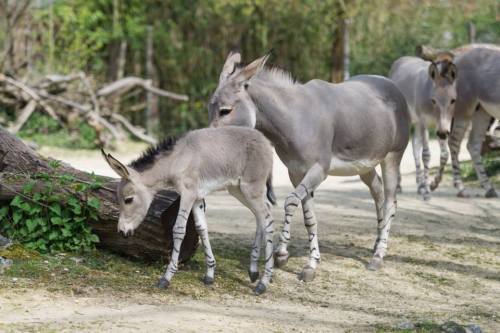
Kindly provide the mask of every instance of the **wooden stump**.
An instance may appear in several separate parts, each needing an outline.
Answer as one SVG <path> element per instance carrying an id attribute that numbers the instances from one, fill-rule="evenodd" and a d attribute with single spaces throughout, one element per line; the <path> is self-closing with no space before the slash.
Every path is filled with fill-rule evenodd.
<path id="1" fill-rule="evenodd" d="M 119 207 L 116 201 L 115 191 L 119 180 L 107 177 L 100 177 L 105 180 L 103 187 L 91 193 L 101 201 L 97 221 L 87 221 L 100 240 L 98 247 L 131 257 L 151 261 L 162 259 L 169 260 L 173 245 L 172 230 L 179 207 L 179 196 L 173 192 L 160 192 L 155 198 L 144 221 L 135 232 L 133 237 L 124 238 L 117 233 L 117 225 L 119 213 Z M 17 138 L 9 133 L 4 129 L 0 127 L 0 206 L 6 204 L 20 192 L 27 179 L 18 175 L 33 175 L 41 172 L 69 174 L 82 181 L 90 182 L 91 178 L 88 173 L 75 169 L 68 165 L 61 165 L 55 170 L 49 166 L 50 159 L 43 158 Z M 187 224 L 186 235 L 181 248 L 180 261 L 186 261 L 192 257 L 198 245 L 198 238 L 195 228 L 192 213 Z M 74 193 L 72 188 L 61 188 L 57 190 L 62 193 Z M 4 178 L 15 173 L 19 176 L 6 183 Z"/>

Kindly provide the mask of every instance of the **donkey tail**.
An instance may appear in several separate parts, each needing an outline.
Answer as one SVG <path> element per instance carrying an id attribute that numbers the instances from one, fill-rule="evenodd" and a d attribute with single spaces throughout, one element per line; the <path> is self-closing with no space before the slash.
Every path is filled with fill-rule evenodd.
<path id="1" fill-rule="evenodd" d="M 277 201 L 276 202 L 276 197 L 273 189 L 272 180 L 272 170 L 268 177 L 266 183 L 267 191 L 266 196 L 267 194 L 267 198 L 272 205 L 276 205 Z"/>

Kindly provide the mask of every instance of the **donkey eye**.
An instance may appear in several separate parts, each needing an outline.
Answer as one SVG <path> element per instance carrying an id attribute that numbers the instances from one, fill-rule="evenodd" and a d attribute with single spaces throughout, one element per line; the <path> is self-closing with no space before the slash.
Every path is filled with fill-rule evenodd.
<path id="1" fill-rule="evenodd" d="M 453 98 L 450 102 L 451 106 L 452 105 L 454 104 L 456 100 L 454 99 Z"/>
<path id="2" fill-rule="evenodd" d="M 229 107 L 223 107 L 219 109 L 219 116 L 225 116 L 232 112 L 233 108 Z"/>
<path id="3" fill-rule="evenodd" d="M 125 199 L 124 202 L 126 204 L 131 204 L 133 201 L 133 197 L 129 197 Z"/>

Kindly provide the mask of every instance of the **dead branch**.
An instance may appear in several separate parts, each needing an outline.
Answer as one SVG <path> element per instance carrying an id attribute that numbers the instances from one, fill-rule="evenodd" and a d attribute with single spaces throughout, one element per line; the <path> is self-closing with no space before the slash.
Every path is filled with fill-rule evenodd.
<path id="1" fill-rule="evenodd" d="M 113 120 L 114 119 L 118 121 L 128 130 L 135 136 L 141 140 L 147 142 L 151 144 L 156 144 L 157 140 L 150 136 L 146 134 L 140 129 L 131 124 L 126 118 L 119 114 L 115 113 L 114 112 L 111 116 Z"/>
<path id="2" fill-rule="evenodd" d="M 97 91 L 97 97 L 105 97 L 116 94 L 122 95 L 136 87 L 140 87 L 155 94 L 160 96 L 182 101 L 188 101 L 189 99 L 187 95 L 183 95 L 160 89 L 152 86 L 151 80 L 146 80 L 138 77 L 134 77 L 130 76 L 116 81 L 103 87 Z"/>
<path id="3" fill-rule="evenodd" d="M 29 118 L 34 111 L 35 111 L 36 107 L 37 104 L 35 100 L 30 100 L 23 109 L 15 122 L 9 129 L 11 133 L 15 134 L 19 131 Z"/>

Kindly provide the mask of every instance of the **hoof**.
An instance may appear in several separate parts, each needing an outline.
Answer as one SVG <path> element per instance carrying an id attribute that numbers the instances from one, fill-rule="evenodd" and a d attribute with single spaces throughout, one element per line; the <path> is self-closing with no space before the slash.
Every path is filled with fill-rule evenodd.
<path id="1" fill-rule="evenodd" d="M 257 295 L 260 295 L 264 293 L 266 291 L 267 287 L 261 282 L 260 281 L 254 289 L 254 293 Z"/>
<path id="2" fill-rule="evenodd" d="M 248 273 L 251 283 L 254 283 L 259 277 L 259 273 L 258 271 L 254 272 L 253 272 L 249 270 L 248 269 Z"/>
<path id="3" fill-rule="evenodd" d="M 205 285 L 205 286 L 209 286 L 213 285 L 214 281 L 214 278 L 212 277 L 208 277 L 210 276 L 205 275 L 202 280 Z"/>
<path id="4" fill-rule="evenodd" d="M 431 199 L 431 195 L 430 192 L 426 192 L 422 194 L 422 199 L 425 201 L 429 201 Z"/>
<path id="5" fill-rule="evenodd" d="M 158 282 L 158 288 L 161 289 L 166 289 L 168 288 L 170 283 L 165 277 L 161 277 Z"/>
<path id="6" fill-rule="evenodd" d="M 417 192 L 419 195 L 423 195 L 424 194 L 426 190 L 424 185 L 419 185 L 417 191 Z"/>
<path id="7" fill-rule="evenodd" d="M 485 198 L 498 198 L 498 195 L 494 188 L 490 188 L 485 194 Z"/>
<path id="8" fill-rule="evenodd" d="M 305 266 L 302 271 L 299 275 L 299 280 L 306 282 L 309 282 L 314 280 L 315 276 L 315 269 L 310 266 Z"/>
<path id="9" fill-rule="evenodd" d="M 275 253 L 275 266 L 279 268 L 282 268 L 286 266 L 289 258 L 289 253 L 287 252 L 288 253 L 284 254 Z"/>
<path id="10" fill-rule="evenodd" d="M 462 198 L 470 198 L 470 195 L 465 191 L 467 190 L 463 189 L 461 190 L 457 193 L 457 197 Z"/>
<path id="11" fill-rule="evenodd" d="M 372 271 L 376 271 L 380 269 L 381 268 L 383 263 L 383 259 L 377 256 L 374 256 L 370 261 L 368 265 L 367 264 L 367 269 Z"/>

